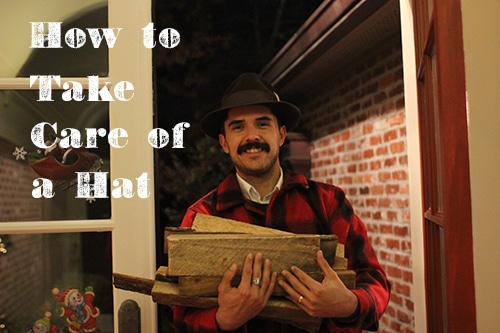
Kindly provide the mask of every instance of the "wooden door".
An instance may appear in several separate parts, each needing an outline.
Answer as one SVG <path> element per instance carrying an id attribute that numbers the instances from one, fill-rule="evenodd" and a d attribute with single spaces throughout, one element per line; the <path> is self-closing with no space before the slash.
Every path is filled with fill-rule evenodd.
<path id="1" fill-rule="evenodd" d="M 418 79 L 419 111 L 423 184 L 425 263 L 427 320 L 428 332 L 444 333 L 449 332 L 476 332 L 476 318 L 473 267 L 471 209 L 468 151 L 465 77 L 460 5 L 460 0 L 413 0 L 412 5 L 414 14 Z"/>
<path id="2" fill-rule="evenodd" d="M 155 251 L 154 167 L 153 152 L 147 141 L 148 134 L 153 128 L 151 50 L 142 45 L 143 28 L 151 19 L 151 0 L 94 0 L 72 1 L 60 0 L 24 2 L 15 0 L 0 0 L 0 332 L 24 332 L 40 319 L 45 323 L 49 321 L 61 332 L 68 329 L 66 318 L 55 313 L 65 305 L 76 288 L 101 311 L 95 322 L 89 315 L 87 323 L 81 330 L 109 333 L 118 332 L 118 312 L 122 304 L 137 303 L 141 310 L 141 330 L 148 333 L 157 331 L 156 305 L 149 296 L 113 288 L 112 272 L 153 278 L 156 272 Z M 34 162 L 44 160 L 30 134 L 33 128 L 40 123 L 57 124 L 57 128 L 45 125 L 43 136 L 45 143 L 54 135 L 69 136 L 61 132 L 66 128 L 75 128 L 85 137 L 86 129 L 99 129 L 107 134 L 113 129 L 124 129 L 129 140 L 120 142 L 123 148 L 112 147 L 107 135 L 97 138 L 94 147 L 87 147 L 87 154 L 71 155 L 69 148 L 63 155 L 57 146 L 50 155 L 58 162 L 43 163 L 45 172 L 33 168 Z M 76 176 L 70 180 L 58 176 L 72 171 L 77 161 L 94 161 L 81 171 L 96 171 L 98 164 L 108 180 L 105 195 L 77 194 Z M 31 47 L 32 27 L 31 22 L 42 22 L 45 35 L 50 21 L 59 26 L 61 47 Z M 117 195 L 111 191 L 121 188 L 125 178 L 133 182 L 144 173 L 148 174 L 149 197 L 139 197 L 137 187 L 133 189 L 132 198 Z M 112 48 L 104 39 L 99 47 L 93 47 L 86 28 L 107 28 L 113 28 L 118 39 Z M 39 79 L 32 83 L 30 76 L 60 75 L 60 84 L 52 80 L 52 100 L 39 100 Z M 89 98 L 89 76 L 99 75 L 99 90 L 108 87 L 115 101 L 94 101 Z M 64 36 L 72 28 L 87 34 L 85 46 L 78 48 L 70 47 Z M 119 101 L 113 93 L 120 80 L 134 84 L 128 101 Z M 32 194 L 42 177 L 54 185 L 53 197 Z M 76 82 L 83 87 L 83 100 L 64 100 L 61 94 L 71 92 L 75 96 Z M 62 156 L 74 156 L 66 161 L 62 163 Z M 32 153 L 30 161 L 25 152 Z"/>

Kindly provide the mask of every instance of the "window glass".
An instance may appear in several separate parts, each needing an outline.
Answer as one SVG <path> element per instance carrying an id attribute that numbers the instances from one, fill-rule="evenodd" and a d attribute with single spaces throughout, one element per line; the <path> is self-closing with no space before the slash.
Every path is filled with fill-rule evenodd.
<path id="1" fill-rule="evenodd" d="M 103 333 L 113 332 L 113 304 L 112 289 L 111 232 L 95 233 L 84 233 L 22 234 L 0 235 L 0 277 L 0 322 L 5 332 L 67 332 L 71 326 L 73 332 L 93 331 Z M 45 330 L 40 326 L 45 326 Z"/>
<path id="2" fill-rule="evenodd" d="M 64 0 L 39 1 L 31 0 L 1 0 L 0 8 L 0 77 L 28 77 L 34 74 L 57 74 L 62 76 L 79 77 L 84 77 L 92 73 L 92 75 L 106 76 L 108 72 L 108 47 L 104 39 L 98 48 L 94 48 L 86 28 L 108 28 L 108 19 L 107 1 L 97 0 L 68 1 Z M 60 22 L 60 48 L 44 48 L 32 47 L 32 22 Z M 72 29 L 81 29 L 86 35 L 86 41 L 82 47 L 72 48 L 66 42 L 65 36 L 68 31 L 77 31 Z M 43 24 L 46 34 L 49 30 L 49 24 Z"/>
<path id="3" fill-rule="evenodd" d="M 90 188 L 95 181 L 89 178 L 89 182 L 77 181 L 77 173 L 87 173 L 91 177 L 97 172 L 108 180 L 110 147 L 106 136 L 93 135 L 94 131 L 109 133 L 109 102 L 69 101 L 62 101 L 62 90 L 52 91 L 54 102 L 37 102 L 39 90 L 0 90 L 0 178 L 0 222 L 61 220 L 110 219 L 109 183 L 104 184 L 108 198 L 90 195 L 77 197 L 77 189 L 86 186 Z M 80 142 L 84 147 L 77 149 L 62 147 L 54 142 L 69 136 L 63 132 L 69 128 L 80 135 Z M 46 195 L 38 197 L 34 191 L 42 185 L 38 179 L 48 179 L 53 187 L 52 196 Z M 37 147 L 38 141 L 32 139 L 33 128 L 43 128 L 43 143 L 48 149 Z M 95 143 L 87 145 L 89 137 L 96 137 Z M 96 148 L 84 148 L 93 146 Z"/>

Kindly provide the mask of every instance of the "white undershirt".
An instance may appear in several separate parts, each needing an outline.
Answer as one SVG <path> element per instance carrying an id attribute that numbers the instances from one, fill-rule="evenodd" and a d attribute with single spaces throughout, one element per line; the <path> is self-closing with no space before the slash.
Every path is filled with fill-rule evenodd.
<path id="1" fill-rule="evenodd" d="M 280 189 L 283 183 L 283 172 L 280 167 L 280 176 L 277 182 L 272 191 L 263 197 L 261 197 L 260 193 L 256 190 L 254 186 L 250 184 L 242 178 L 237 174 L 236 174 L 239 185 L 244 196 L 248 199 L 254 202 L 262 204 L 269 204 L 269 203 L 274 192 Z"/>

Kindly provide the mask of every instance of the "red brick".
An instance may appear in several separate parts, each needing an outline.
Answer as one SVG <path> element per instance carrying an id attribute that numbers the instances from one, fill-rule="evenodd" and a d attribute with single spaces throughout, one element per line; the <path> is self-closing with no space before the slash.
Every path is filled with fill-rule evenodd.
<path id="1" fill-rule="evenodd" d="M 408 313 L 398 310 L 397 312 L 397 316 L 398 320 L 399 320 L 404 323 L 410 323 L 412 320 L 412 315 L 411 317 Z"/>
<path id="2" fill-rule="evenodd" d="M 392 100 L 381 105 L 380 112 L 383 115 L 387 115 L 393 113 L 396 109 L 395 103 Z"/>
<path id="3" fill-rule="evenodd" d="M 341 140 L 344 141 L 348 140 L 350 136 L 350 132 L 348 131 L 344 131 L 341 135 Z"/>
<path id="4" fill-rule="evenodd" d="M 383 147 L 378 147 L 376 150 L 376 155 L 379 156 L 387 155 L 388 153 L 388 148 L 385 146 L 381 146 Z"/>
<path id="5" fill-rule="evenodd" d="M 397 159 L 396 157 L 392 157 L 392 158 L 385 159 L 384 162 L 384 167 L 388 168 L 396 165 L 397 163 Z"/>
<path id="6" fill-rule="evenodd" d="M 392 179 L 397 180 L 407 180 L 407 172 L 403 170 L 400 170 L 392 172 Z"/>
<path id="7" fill-rule="evenodd" d="M 404 88 L 403 84 L 400 84 L 393 88 L 389 91 L 389 97 L 393 97 L 402 94 L 404 94 Z"/>
<path id="8" fill-rule="evenodd" d="M 405 284 L 402 284 L 397 282 L 395 283 L 394 284 L 394 290 L 399 293 L 408 296 L 410 296 L 411 289 L 409 285 Z"/>
<path id="9" fill-rule="evenodd" d="M 407 208 L 409 206 L 409 202 L 407 198 L 399 198 L 395 200 L 396 207 L 401 208 Z"/>
<path id="10" fill-rule="evenodd" d="M 370 144 L 371 146 L 375 146 L 379 145 L 382 141 L 382 139 L 380 135 L 374 135 L 376 136 L 371 136 L 370 139 Z"/>
<path id="11" fill-rule="evenodd" d="M 396 254 L 394 259 L 395 263 L 401 266 L 410 267 L 411 263 L 411 259 L 409 255 L 406 255 Z"/>
<path id="12" fill-rule="evenodd" d="M 406 299 L 405 301 L 405 305 L 406 309 L 412 312 L 413 312 L 414 308 L 414 304 L 413 301 Z"/>
<path id="13" fill-rule="evenodd" d="M 402 328 L 401 323 L 395 321 L 391 321 L 391 323 L 390 327 L 396 332 L 401 332 L 402 330 Z"/>
<path id="14" fill-rule="evenodd" d="M 399 187 L 401 187 L 397 184 L 387 184 L 385 187 L 385 193 L 390 194 L 398 194 L 399 192 Z"/>
<path id="15" fill-rule="evenodd" d="M 400 296 L 394 293 L 391 293 L 390 298 L 390 302 L 394 304 L 396 304 L 400 306 L 403 306 L 403 298 Z"/>
<path id="16" fill-rule="evenodd" d="M 363 134 L 369 134 L 373 132 L 373 124 L 371 123 L 367 123 L 369 124 L 364 124 L 363 127 Z"/>
<path id="17" fill-rule="evenodd" d="M 411 251 L 411 243 L 408 241 L 403 241 L 401 244 L 401 250 L 406 251 Z"/>
<path id="18" fill-rule="evenodd" d="M 361 161 L 363 159 L 362 154 L 361 152 L 356 152 L 351 155 L 352 161 Z"/>
<path id="19" fill-rule="evenodd" d="M 371 174 L 365 174 L 363 178 L 365 183 L 370 184 L 374 182 L 374 176 Z"/>
<path id="20" fill-rule="evenodd" d="M 413 281 L 413 273 L 410 271 L 403 271 L 403 279 L 405 282 L 412 283 Z"/>
<path id="21" fill-rule="evenodd" d="M 370 190 L 371 194 L 375 195 L 379 195 L 384 194 L 384 186 L 382 185 L 376 185 L 378 184 L 370 186 Z"/>
<path id="22" fill-rule="evenodd" d="M 383 234 L 391 234 L 393 233 L 393 229 L 391 225 L 381 225 L 380 228 L 380 232 Z"/>
<path id="23" fill-rule="evenodd" d="M 396 125 L 400 125 L 404 123 L 405 121 L 405 113 L 401 112 L 400 113 L 393 115 L 389 117 L 389 124 L 392 126 Z"/>
<path id="24" fill-rule="evenodd" d="M 397 221 L 398 221 L 398 212 L 392 211 L 388 211 L 387 214 L 387 220 L 392 222 Z"/>
<path id="25" fill-rule="evenodd" d="M 397 236 L 404 237 L 409 236 L 409 229 L 410 228 L 406 227 L 395 226 L 394 229 L 394 234 Z"/>
<path id="26" fill-rule="evenodd" d="M 385 133 L 384 134 L 384 142 L 392 141 L 398 137 L 397 131 L 395 130 L 390 130 Z"/>
<path id="27" fill-rule="evenodd" d="M 374 161 L 370 162 L 370 170 L 372 171 L 381 169 L 381 165 L 382 166 L 380 161 Z"/>
<path id="28" fill-rule="evenodd" d="M 373 149 L 368 149 L 363 151 L 363 158 L 368 159 L 374 157 L 374 153 Z"/>
<path id="29" fill-rule="evenodd" d="M 400 153 L 405 151 L 405 145 L 404 141 L 399 141 L 401 142 L 391 143 L 390 145 L 390 149 L 391 153 L 396 154 L 396 153 Z"/>
<path id="30" fill-rule="evenodd" d="M 392 200 L 388 198 L 380 198 L 378 201 L 378 206 L 381 207 L 387 208 L 391 206 Z"/>
<path id="31" fill-rule="evenodd" d="M 405 100 L 403 96 L 402 98 L 398 99 L 395 104 L 397 109 L 403 109 L 405 106 Z"/>
<path id="32" fill-rule="evenodd" d="M 387 239 L 386 242 L 386 247 L 390 249 L 400 249 L 401 245 L 399 240 L 393 239 Z"/>
<path id="33" fill-rule="evenodd" d="M 391 73 L 390 73 L 386 75 L 379 80 L 379 87 L 383 89 L 384 88 L 388 86 L 394 82 L 394 75 Z"/>
<path id="34" fill-rule="evenodd" d="M 383 181 L 381 182 L 387 181 L 391 179 L 391 175 L 390 172 L 383 172 L 385 171 L 378 173 L 378 177 L 379 181 Z"/>
<path id="35" fill-rule="evenodd" d="M 402 276 L 402 270 L 397 267 L 388 265 L 386 269 L 387 274 L 393 279 L 400 279 Z"/>

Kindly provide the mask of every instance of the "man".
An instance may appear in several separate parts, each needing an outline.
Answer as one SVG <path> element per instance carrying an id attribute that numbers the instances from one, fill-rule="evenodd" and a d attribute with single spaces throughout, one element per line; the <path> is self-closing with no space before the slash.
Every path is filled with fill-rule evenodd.
<path id="1" fill-rule="evenodd" d="M 349 268 L 356 271 L 356 289 L 348 290 L 319 251 L 316 259 L 324 275 L 323 281 L 317 282 L 295 266 L 288 271 L 279 272 L 284 278 L 279 284 L 288 294 L 289 299 L 311 316 L 323 318 L 320 332 L 359 332 L 363 330 L 375 330 L 389 300 L 390 284 L 372 249 L 363 223 L 354 213 L 342 190 L 334 186 L 308 180 L 304 176 L 291 173 L 280 166 L 279 149 L 284 144 L 288 128 L 294 128 L 300 116 L 300 110 L 294 105 L 280 100 L 273 87 L 257 74 L 247 73 L 238 77 L 227 89 L 223 96 L 220 108 L 205 115 L 201 123 L 202 130 L 209 136 L 218 140 L 225 153 L 229 154 L 235 168 L 217 187 L 188 208 L 181 226 L 190 227 L 197 212 L 302 234 L 335 234 L 344 245 Z M 245 259 L 240 284 L 235 288 L 230 285 L 239 268 L 233 263 L 222 278 L 218 290 L 218 307 L 204 310 L 179 307 L 174 307 L 174 326 L 178 332 L 217 332 L 223 331 L 260 332 L 300 332 L 298 328 L 255 317 L 265 306 L 276 282 L 278 272 L 272 272 L 271 263 L 259 254 L 249 253 Z"/>

